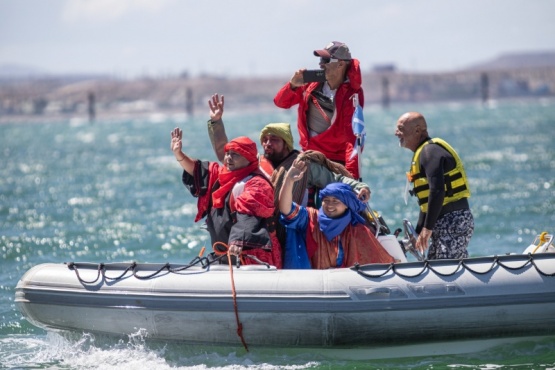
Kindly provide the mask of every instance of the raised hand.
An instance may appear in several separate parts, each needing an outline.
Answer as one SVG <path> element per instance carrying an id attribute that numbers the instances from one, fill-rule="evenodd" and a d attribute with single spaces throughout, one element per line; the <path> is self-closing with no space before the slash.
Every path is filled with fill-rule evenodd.
<path id="1" fill-rule="evenodd" d="M 297 158 L 293 163 L 293 164 L 286 174 L 286 178 L 291 180 L 294 182 L 299 181 L 304 175 L 308 167 L 307 162 L 303 160 L 301 160 Z"/>
<path id="2" fill-rule="evenodd" d="M 222 95 L 220 100 L 220 96 L 217 94 L 213 94 L 211 98 L 208 102 L 208 103 L 210 110 L 210 118 L 212 122 L 215 122 L 221 120 L 224 110 L 224 96 Z"/>
<path id="3" fill-rule="evenodd" d="M 303 72 L 307 69 L 300 69 L 296 71 L 290 80 L 290 85 L 293 89 L 301 86 L 304 85 Z"/>
<path id="4" fill-rule="evenodd" d="M 357 195 L 358 199 L 365 203 L 367 203 L 370 199 L 370 195 L 371 193 L 369 188 L 365 187 L 363 188 L 361 188 Z"/>
<path id="5" fill-rule="evenodd" d="M 181 153 L 182 149 L 182 130 L 176 127 L 171 132 L 171 140 L 170 147 L 173 152 L 178 154 Z"/>
<path id="6" fill-rule="evenodd" d="M 170 145 L 176 159 L 184 170 L 191 175 L 193 175 L 194 168 L 196 159 L 190 157 L 185 154 L 182 150 L 182 130 L 177 127 L 171 131 L 171 143 Z"/>

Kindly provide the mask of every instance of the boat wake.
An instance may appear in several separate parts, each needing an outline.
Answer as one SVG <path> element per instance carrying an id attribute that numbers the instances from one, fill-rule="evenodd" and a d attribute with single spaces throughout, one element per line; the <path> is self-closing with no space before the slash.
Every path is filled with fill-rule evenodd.
<path id="1" fill-rule="evenodd" d="M 323 364 L 315 361 L 299 359 L 276 351 L 272 354 L 266 353 L 258 354 L 246 353 L 234 347 L 201 346 L 155 341 L 147 341 L 148 336 L 143 329 L 129 336 L 127 340 L 89 333 L 61 332 L 48 331 L 44 336 L 16 335 L 0 338 L 0 369 L 27 368 L 41 368 L 105 370 L 115 369 L 122 370 L 150 369 L 163 370 L 168 369 L 191 370 L 211 369 L 224 370 L 275 370 L 279 369 L 290 370 L 298 370 L 316 368 Z M 276 364 L 267 363 L 268 359 Z M 308 354 L 303 357 L 314 357 Z"/>
<path id="2" fill-rule="evenodd" d="M 70 332 L 49 332 L 44 336 L 11 335 L 0 339 L 0 368 L 13 368 L 102 369 L 135 370 L 139 368 L 163 370 L 169 369 L 188 370 L 279 370 L 328 369 L 339 360 L 347 361 L 351 364 L 358 362 L 367 367 L 370 359 L 373 367 L 387 368 L 391 365 L 397 368 L 430 369 L 437 363 L 449 363 L 451 368 L 469 368 L 492 369 L 520 364 L 525 368 L 528 360 L 545 358 L 546 369 L 551 368 L 552 354 L 555 349 L 555 337 L 531 337 L 495 340 L 481 340 L 419 345 L 393 346 L 372 349 L 326 350 L 295 348 L 258 349 L 248 353 L 233 347 L 191 345 L 148 340 L 146 333 L 142 330 L 129 336 L 127 340 L 86 333 L 81 335 Z"/>

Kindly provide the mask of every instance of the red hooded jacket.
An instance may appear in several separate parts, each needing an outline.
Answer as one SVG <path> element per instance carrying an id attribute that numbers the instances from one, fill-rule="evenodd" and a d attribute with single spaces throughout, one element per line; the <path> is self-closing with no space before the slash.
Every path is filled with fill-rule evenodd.
<path id="1" fill-rule="evenodd" d="M 324 153 L 329 160 L 342 162 L 356 180 L 360 178 L 358 166 L 359 155 L 350 160 L 356 138 L 352 129 L 352 120 L 354 109 L 352 98 L 354 94 L 358 94 L 359 103 L 363 108 L 364 104 L 363 90 L 361 86 L 362 80 L 359 61 L 353 58 L 347 74 L 348 79 L 337 89 L 335 97 L 335 107 L 334 118 L 329 129 L 314 137 L 310 137 L 307 121 L 307 114 L 311 92 L 317 88 L 319 83 L 315 82 L 306 84 L 293 90 L 288 82 L 279 90 L 274 99 L 275 105 L 281 108 L 289 109 L 298 103 L 298 119 L 297 123 L 300 138 L 299 143 L 303 151 L 314 150 Z"/>

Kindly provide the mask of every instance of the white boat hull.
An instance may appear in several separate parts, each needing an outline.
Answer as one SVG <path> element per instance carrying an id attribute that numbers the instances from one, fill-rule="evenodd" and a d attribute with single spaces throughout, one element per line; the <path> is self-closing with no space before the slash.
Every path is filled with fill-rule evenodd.
<path id="1" fill-rule="evenodd" d="M 555 254 L 537 254 L 532 257 L 524 255 L 472 258 L 461 261 L 450 260 L 404 263 L 392 265 L 371 265 L 353 269 L 313 270 L 279 270 L 258 266 L 244 266 L 233 271 L 238 313 L 244 339 L 249 346 L 271 346 L 334 347 L 347 348 L 457 340 L 545 335 L 553 335 L 555 329 Z M 131 264 L 106 264 L 99 275 L 98 264 L 85 264 L 69 266 L 65 264 L 46 264 L 35 266 L 24 275 L 16 287 L 16 305 L 30 322 L 45 329 L 73 330 L 124 335 L 144 330 L 149 338 L 200 343 L 242 345 L 237 330 L 230 271 L 226 265 L 183 269 L 184 265 L 167 265 L 174 273 L 165 269 L 154 277 L 146 278 L 165 266 L 160 264 L 136 264 L 134 271 L 128 271 L 123 278 L 117 279 Z"/>

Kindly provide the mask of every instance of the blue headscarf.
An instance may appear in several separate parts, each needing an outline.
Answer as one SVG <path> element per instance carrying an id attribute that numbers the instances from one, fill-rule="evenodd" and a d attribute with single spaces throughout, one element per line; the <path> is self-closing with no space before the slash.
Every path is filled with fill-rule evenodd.
<path id="1" fill-rule="evenodd" d="M 319 192 L 320 199 L 330 196 L 337 198 L 348 207 L 347 211 L 341 217 L 335 218 L 331 218 L 325 215 L 321 206 L 318 213 L 318 218 L 320 230 L 323 232 L 327 240 L 330 241 L 342 232 L 349 223 L 354 225 L 365 222 L 364 218 L 358 213 L 366 209 L 366 207 L 364 203 L 358 199 L 356 195 L 349 185 L 342 183 L 331 183 Z"/>

